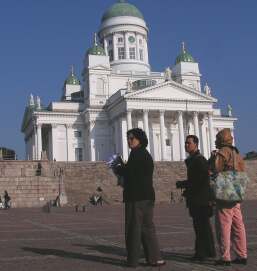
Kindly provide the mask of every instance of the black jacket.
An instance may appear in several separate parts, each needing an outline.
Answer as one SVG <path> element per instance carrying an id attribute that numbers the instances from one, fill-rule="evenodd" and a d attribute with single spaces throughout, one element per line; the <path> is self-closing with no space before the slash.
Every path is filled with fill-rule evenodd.
<path id="1" fill-rule="evenodd" d="M 118 168 L 118 174 L 124 177 L 125 181 L 124 186 L 123 197 L 123 201 L 126 202 L 146 200 L 155 200 L 155 194 L 153 186 L 153 175 L 154 165 L 152 157 L 146 149 L 141 147 L 131 150 L 128 161 L 123 167 Z"/>
<path id="2" fill-rule="evenodd" d="M 208 206 L 209 202 L 211 199 L 211 195 L 210 182 L 208 168 L 208 162 L 203 155 L 202 156 L 198 150 L 197 152 L 189 156 L 185 161 L 187 169 L 187 182 L 186 197 L 188 206 L 196 205 L 199 206 Z"/>

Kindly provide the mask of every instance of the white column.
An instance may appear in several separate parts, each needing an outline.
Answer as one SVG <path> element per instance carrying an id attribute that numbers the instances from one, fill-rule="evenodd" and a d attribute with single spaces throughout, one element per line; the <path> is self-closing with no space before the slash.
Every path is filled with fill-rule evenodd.
<path id="1" fill-rule="evenodd" d="M 209 112 L 208 115 L 208 124 L 209 128 L 210 144 L 210 149 L 211 151 L 215 150 L 214 138 L 214 134 L 213 119 L 212 112 Z"/>
<path id="2" fill-rule="evenodd" d="M 150 145 L 149 130 L 149 125 L 148 114 L 149 110 L 143 110 L 143 124 L 144 130 L 147 136 L 148 140 L 148 144 L 147 148 L 149 152 L 150 150 Z"/>
<path id="3" fill-rule="evenodd" d="M 121 142 L 122 152 L 123 160 L 126 161 L 128 160 L 128 152 L 127 135 L 127 123 L 126 118 L 121 117 L 119 120 L 120 122 L 120 127 L 121 135 L 120 133 Z"/>
<path id="4" fill-rule="evenodd" d="M 127 120 L 127 128 L 128 130 L 132 129 L 132 110 L 127 110 L 127 116 L 126 114 Z"/>
<path id="5" fill-rule="evenodd" d="M 66 127 L 66 144 L 67 152 L 66 150 L 67 156 L 66 160 L 68 161 L 72 161 L 76 159 L 72 159 L 73 155 L 72 154 L 72 145 L 71 147 L 72 133 L 71 135 L 72 129 L 71 130 L 72 125 L 71 124 L 67 124 Z"/>
<path id="6" fill-rule="evenodd" d="M 32 140 L 32 160 L 37 160 L 37 129 L 35 124 L 33 125 Z"/>
<path id="7" fill-rule="evenodd" d="M 90 121 L 89 124 L 89 138 L 90 154 L 90 161 L 96 161 L 95 143 L 95 135 L 94 131 L 95 121 Z"/>
<path id="8" fill-rule="evenodd" d="M 164 116 L 164 112 L 162 109 L 160 112 L 160 129 L 161 145 L 161 159 L 164 161 L 166 158 L 166 150 L 165 133 L 165 125 Z"/>
<path id="9" fill-rule="evenodd" d="M 136 32 L 136 37 L 135 35 L 136 39 L 136 59 L 139 60 L 140 60 L 139 47 L 140 47 L 139 44 L 139 36 Z"/>
<path id="10" fill-rule="evenodd" d="M 113 57 L 114 61 L 118 60 L 118 52 L 117 48 L 116 37 L 115 33 L 113 33 Z"/>
<path id="11" fill-rule="evenodd" d="M 125 59 L 129 59 L 129 51 L 128 36 L 128 32 L 125 32 L 124 35 L 124 39 L 125 53 Z"/>
<path id="12" fill-rule="evenodd" d="M 145 37 L 144 41 L 145 39 L 144 50 L 144 62 L 148 64 L 149 63 L 148 54 L 148 50 L 147 37 Z"/>
<path id="13" fill-rule="evenodd" d="M 52 126 L 52 132 L 51 130 L 52 139 L 51 137 L 52 145 L 52 160 L 58 160 L 57 144 L 57 125 L 55 124 L 50 125 Z"/>
<path id="14" fill-rule="evenodd" d="M 108 56 L 108 46 L 106 38 L 104 38 L 104 48 L 106 56 Z"/>
<path id="15" fill-rule="evenodd" d="M 37 160 L 41 160 L 42 148 L 42 126 L 41 124 L 37 124 Z"/>
<path id="16" fill-rule="evenodd" d="M 194 129 L 194 133 L 198 138 L 200 140 L 199 134 L 200 136 L 199 129 L 199 125 L 198 116 L 198 112 L 193 112 L 193 117 Z"/>
<path id="17" fill-rule="evenodd" d="M 180 160 L 184 160 L 186 158 L 185 151 L 185 147 L 184 149 L 185 143 L 184 129 L 183 124 L 183 115 L 182 111 L 179 111 L 178 114 L 178 118 L 179 134 L 180 151 Z"/>
<path id="18" fill-rule="evenodd" d="M 207 138 L 206 129 L 204 117 L 203 118 L 200 122 L 201 136 L 201 149 L 202 153 L 205 157 L 206 158 L 210 157 L 209 156 L 207 145 Z"/>
<path id="19" fill-rule="evenodd" d="M 233 146 L 235 146 L 235 138 L 234 129 L 232 128 L 230 128 L 232 137 L 233 137 Z"/>

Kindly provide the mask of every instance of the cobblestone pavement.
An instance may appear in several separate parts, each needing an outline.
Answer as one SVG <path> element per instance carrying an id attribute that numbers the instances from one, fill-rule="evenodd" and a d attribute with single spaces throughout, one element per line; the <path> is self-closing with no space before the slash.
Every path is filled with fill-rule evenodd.
<path id="1" fill-rule="evenodd" d="M 124 213 L 123 206 L 104 206 L 102 207 L 90 207 L 84 212 L 76 212 L 70 208 L 52 209 L 51 213 L 46 213 L 39 209 L 22 209 L 0 210 L 0 270 L 23 271 L 51 271 L 55 270 L 70 271 L 96 271 L 132 270 L 124 266 L 126 253 L 124 246 Z M 164 204 L 157 205 L 155 209 L 155 221 L 163 257 L 168 263 L 159 269 L 145 266 L 143 257 L 140 264 L 135 270 L 187 271 L 240 270 L 246 270 L 253 271 L 257 270 L 257 200 L 243 203 L 244 216 L 246 224 L 248 241 L 249 262 L 246 267 L 234 265 L 230 267 L 215 267 L 213 259 L 202 264 L 192 263 L 188 260 L 192 254 L 193 241 L 194 237 L 190 220 L 187 211 L 182 203 L 172 205 Z"/>

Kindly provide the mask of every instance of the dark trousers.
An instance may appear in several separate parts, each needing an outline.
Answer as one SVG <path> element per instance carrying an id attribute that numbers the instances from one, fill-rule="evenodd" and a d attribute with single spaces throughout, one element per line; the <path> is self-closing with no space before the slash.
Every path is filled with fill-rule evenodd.
<path id="1" fill-rule="evenodd" d="M 156 235 L 155 228 L 153 221 L 153 217 L 154 201 L 148 200 L 142 200 L 144 201 L 130 202 L 125 202 L 125 237 L 127 253 L 127 262 L 132 265 L 137 265 L 138 261 L 140 257 L 140 253 L 141 243 L 143 246 L 145 257 L 147 262 L 155 263 L 156 261 L 160 259 L 160 252 L 158 242 Z"/>
<path id="2" fill-rule="evenodd" d="M 200 257 L 214 257 L 216 256 L 215 247 L 212 229 L 210 221 L 210 218 L 212 211 L 211 207 L 207 206 L 190 206 L 189 209 L 191 217 L 192 215 L 194 229 L 195 233 L 195 256 Z"/>

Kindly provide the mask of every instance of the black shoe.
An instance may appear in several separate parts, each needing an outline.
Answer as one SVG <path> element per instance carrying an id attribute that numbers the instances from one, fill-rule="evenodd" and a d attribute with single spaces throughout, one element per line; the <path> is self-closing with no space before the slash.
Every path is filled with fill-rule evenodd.
<path id="1" fill-rule="evenodd" d="M 247 265 L 247 258 L 237 258 L 233 260 L 232 263 L 234 264 L 238 264 Z"/>
<path id="2" fill-rule="evenodd" d="M 215 265 L 226 266 L 231 266 L 231 261 L 220 260 L 216 260 L 218 261 L 215 261 Z"/>

